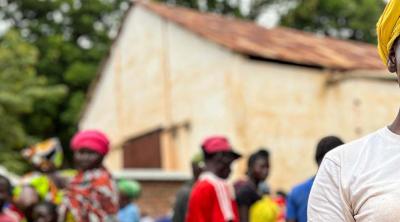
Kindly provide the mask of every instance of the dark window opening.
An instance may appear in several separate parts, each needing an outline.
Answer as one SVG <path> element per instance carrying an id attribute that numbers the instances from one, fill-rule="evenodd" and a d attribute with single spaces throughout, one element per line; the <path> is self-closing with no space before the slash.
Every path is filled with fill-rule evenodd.
<path id="1" fill-rule="evenodd" d="M 162 168 L 161 149 L 161 141 L 162 129 L 158 129 L 153 131 L 152 131 L 136 137 L 128 140 L 124 143 L 123 148 L 123 164 L 124 168 Z"/>

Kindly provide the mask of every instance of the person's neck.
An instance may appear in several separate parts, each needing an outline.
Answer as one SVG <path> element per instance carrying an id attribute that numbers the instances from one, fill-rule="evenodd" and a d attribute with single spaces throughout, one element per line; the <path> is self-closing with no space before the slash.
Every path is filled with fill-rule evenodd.
<path id="1" fill-rule="evenodd" d="M 204 172 L 207 172 L 212 174 L 216 177 L 222 180 L 225 180 L 223 178 L 218 175 L 218 171 L 214 168 L 210 167 L 211 168 L 207 168 Z"/>
<path id="2" fill-rule="evenodd" d="M 388 126 L 389 130 L 390 130 L 394 133 L 400 135 L 400 111 L 399 111 L 395 119 L 392 124 Z"/>
<path id="3" fill-rule="evenodd" d="M 208 172 L 214 175 L 219 178 L 219 177 L 216 170 L 210 169 L 209 169 L 205 172 Z"/>
<path id="4" fill-rule="evenodd" d="M 256 189 L 260 181 L 254 177 L 250 176 L 248 176 L 249 180 Z"/>
<path id="5" fill-rule="evenodd" d="M 102 165 L 98 166 L 97 166 L 86 169 L 78 169 L 78 171 L 83 173 L 88 172 L 92 172 L 97 170 L 101 170 L 104 169 Z"/>

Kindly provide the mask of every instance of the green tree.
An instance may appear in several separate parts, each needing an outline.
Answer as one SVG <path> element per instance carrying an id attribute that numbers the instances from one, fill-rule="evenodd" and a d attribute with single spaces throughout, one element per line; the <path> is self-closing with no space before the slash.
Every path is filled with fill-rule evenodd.
<path id="1" fill-rule="evenodd" d="M 40 101 L 54 101 L 59 104 L 66 94 L 66 87 L 59 85 L 49 85 L 47 79 L 43 76 L 38 76 L 35 67 L 38 61 L 38 52 L 37 48 L 23 40 L 15 30 L 11 30 L 0 39 L 0 146 L 1 152 L 0 159 L 0 163 L 12 171 L 20 173 L 24 172 L 27 166 L 22 160 L 20 156 L 20 149 L 29 143 L 35 141 L 35 137 L 26 131 L 22 120 L 25 116 L 33 113 L 35 104 Z"/>
<path id="2" fill-rule="evenodd" d="M 205 1 L 197 0 L 157 0 L 157 1 L 190 8 L 195 9 L 200 11 L 204 11 L 211 12 L 219 14 L 228 15 L 244 19 L 252 20 L 256 20 L 268 7 L 272 5 L 276 2 L 282 2 L 283 0 L 278 1 L 276 0 L 252 0 L 248 1 L 236 0 L 209 0 Z"/>
<path id="3" fill-rule="evenodd" d="M 345 39 L 349 39 L 373 43 L 376 41 L 376 36 L 375 25 L 383 9 L 385 4 L 383 0 L 299 0 L 291 2 L 296 6 L 289 10 L 287 14 L 283 15 L 281 19 L 281 25 L 321 34 Z"/>
<path id="4" fill-rule="evenodd" d="M 10 23 L 12 27 L 20 31 L 22 37 L 38 48 L 38 59 L 33 68 L 41 75 L 45 76 L 50 84 L 62 84 L 68 87 L 68 93 L 63 101 L 43 99 L 33 104 L 33 112 L 23 117 L 22 122 L 23 128 L 31 135 L 41 138 L 56 136 L 60 137 L 65 148 L 69 146 L 68 141 L 77 128 L 80 113 L 85 101 L 85 95 L 90 83 L 96 74 L 100 62 L 106 55 L 113 39 L 116 35 L 121 17 L 129 5 L 130 0 L 44 0 L 40 1 L 34 0 L 8 0 L 0 2 L 0 19 Z"/>

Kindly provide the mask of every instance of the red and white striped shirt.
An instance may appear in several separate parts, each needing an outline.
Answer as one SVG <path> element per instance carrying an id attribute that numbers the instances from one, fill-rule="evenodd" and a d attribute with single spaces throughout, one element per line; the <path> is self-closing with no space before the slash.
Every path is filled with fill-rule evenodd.
<path id="1" fill-rule="evenodd" d="M 238 209 L 234 196 L 234 192 L 232 187 L 224 180 L 209 172 L 204 172 L 200 177 L 198 182 L 194 185 L 189 202 L 188 210 L 187 215 L 186 222 L 239 222 Z"/>

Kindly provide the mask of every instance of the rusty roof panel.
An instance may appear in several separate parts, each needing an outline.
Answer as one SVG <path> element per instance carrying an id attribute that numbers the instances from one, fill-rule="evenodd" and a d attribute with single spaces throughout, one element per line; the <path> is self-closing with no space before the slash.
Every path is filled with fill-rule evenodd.
<path id="1" fill-rule="evenodd" d="M 174 7 L 159 3 L 141 2 L 136 3 L 169 20 L 191 31 L 200 35 L 209 40 L 217 43 L 239 53 L 274 60 L 304 65 L 314 66 L 338 70 L 351 70 L 364 69 L 369 70 L 385 68 L 381 61 L 374 45 L 359 42 L 342 40 L 326 37 L 322 37 L 309 33 L 297 30 L 287 28 L 279 27 L 271 29 L 267 29 L 251 22 L 244 21 L 209 13 L 204 13 L 180 7 Z"/>

